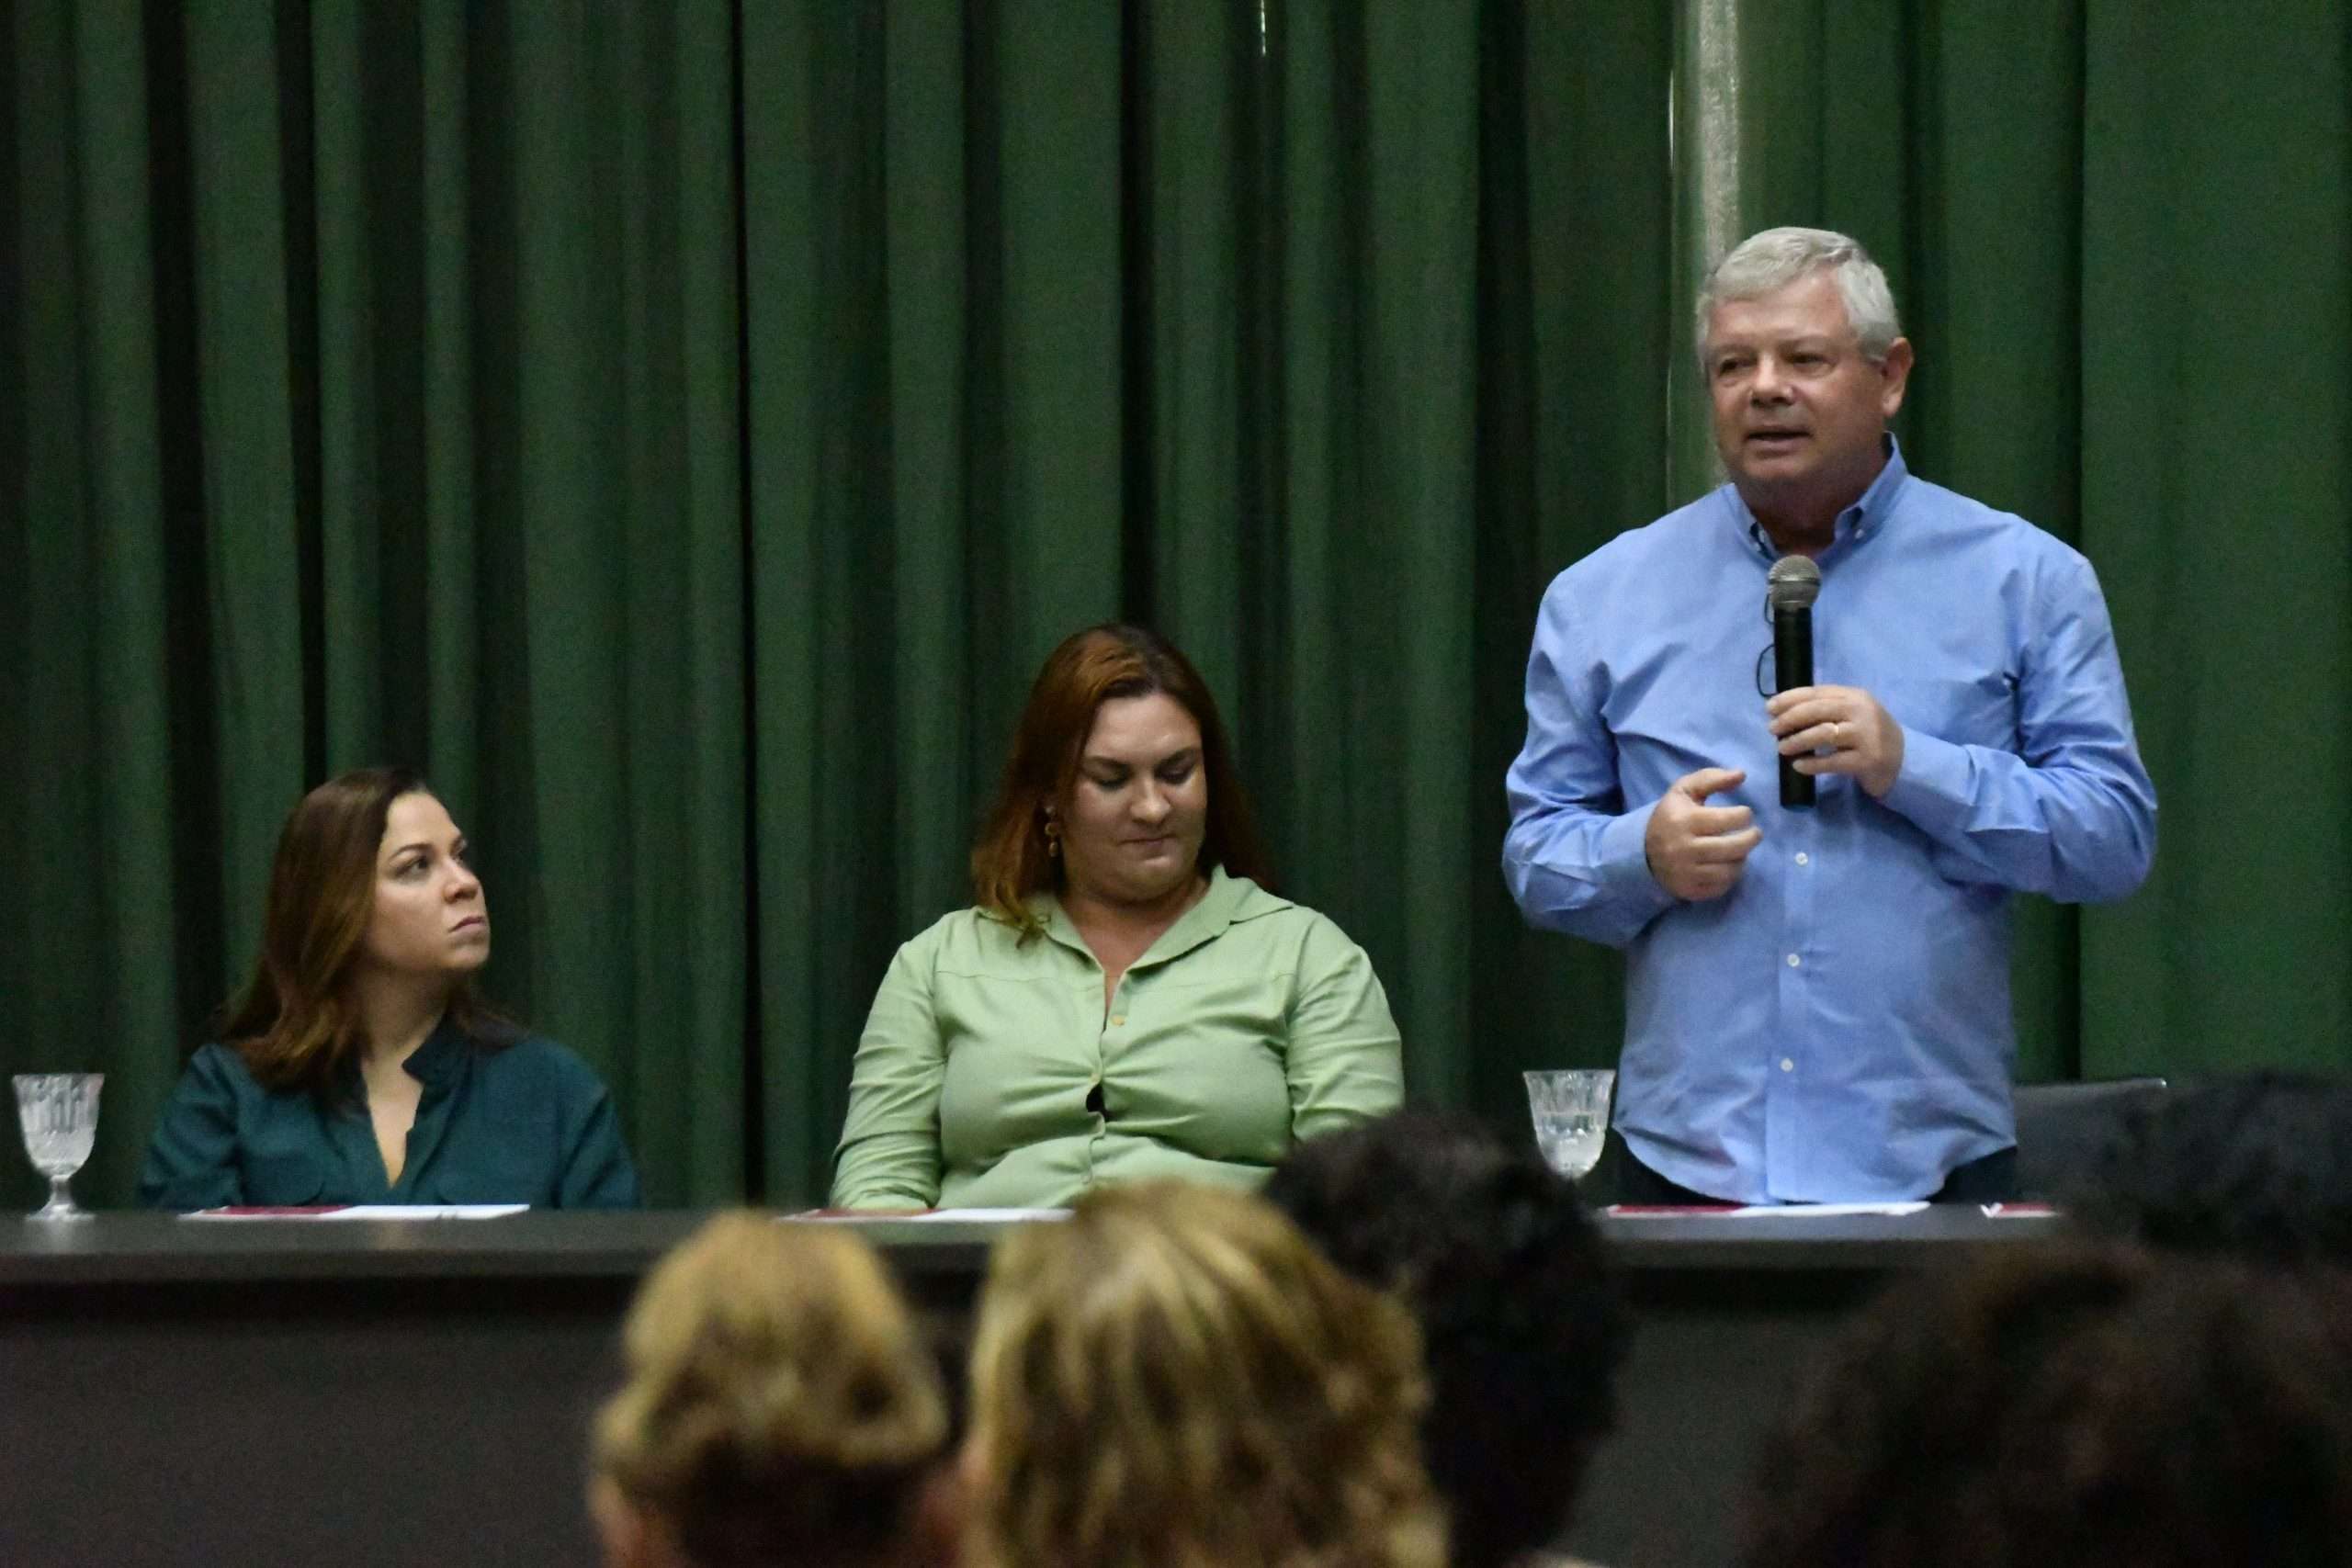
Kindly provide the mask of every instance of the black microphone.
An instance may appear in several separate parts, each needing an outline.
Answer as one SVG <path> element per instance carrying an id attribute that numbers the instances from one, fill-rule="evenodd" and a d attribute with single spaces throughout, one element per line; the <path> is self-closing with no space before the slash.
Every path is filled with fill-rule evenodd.
<path id="1" fill-rule="evenodd" d="M 1768 572 L 1768 605 L 1772 625 L 1776 694 L 1814 684 L 1811 608 L 1820 591 L 1821 578 L 1818 567 L 1811 558 L 1792 554 L 1777 558 Z M 1816 779 L 1795 769 L 1796 758 L 1782 754 L 1779 759 L 1780 800 L 1782 807 L 1811 807 L 1816 803 Z"/>

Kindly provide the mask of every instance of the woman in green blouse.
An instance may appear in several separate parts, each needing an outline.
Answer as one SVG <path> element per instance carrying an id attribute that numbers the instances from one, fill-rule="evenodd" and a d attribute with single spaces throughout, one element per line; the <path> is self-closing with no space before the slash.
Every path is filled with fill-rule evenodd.
<path id="1" fill-rule="evenodd" d="M 372 769 L 348 773 L 311 791 L 289 816 L 279 840 L 266 903 L 261 955 L 254 979 L 230 1014 L 221 1043 L 197 1051 L 160 1120 L 140 1179 L 140 1201 L 159 1208 L 519 1202 L 548 1207 L 635 1207 L 639 1190 L 608 1092 L 589 1067 L 562 1046 L 515 1029 L 475 998 L 469 980 L 490 954 L 490 928 L 482 886 L 467 862 L 467 845 L 441 802 L 409 771 Z"/>
<path id="2" fill-rule="evenodd" d="M 1220 717 L 1199 674 L 1165 639 L 1132 626 L 1101 626 L 1072 636 L 1049 656 L 1030 694 L 994 807 L 972 856 L 977 907 L 947 916 L 900 948 L 880 987 L 857 1052 L 831 1200 L 840 1208 L 1058 1207 L 1102 1182 L 1171 1177 L 1254 1188 L 1297 1140 L 1372 1119 L 1401 1101 L 1400 1042 L 1383 991 L 1364 953 L 1328 919 L 1272 894 Z"/>

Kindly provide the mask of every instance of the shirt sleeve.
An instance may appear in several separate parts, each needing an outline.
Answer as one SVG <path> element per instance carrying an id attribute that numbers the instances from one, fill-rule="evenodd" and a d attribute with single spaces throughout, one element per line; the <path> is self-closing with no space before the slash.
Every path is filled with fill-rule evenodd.
<path id="1" fill-rule="evenodd" d="M 1303 1140 L 1359 1124 L 1397 1109 L 1403 1099 L 1401 1041 L 1385 994 L 1367 954 L 1327 919 L 1316 917 L 1303 952 L 1298 991 L 1289 1011 L 1285 1065 L 1294 1140 Z"/>
<path id="2" fill-rule="evenodd" d="M 928 1208 L 935 1205 L 941 1190 L 943 1160 L 938 1113 L 945 1061 L 933 1010 L 932 961 L 919 941 L 901 946 L 876 995 L 856 1052 L 845 1123 L 838 1153 L 831 1202 L 839 1208 Z"/>
<path id="3" fill-rule="evenodd" d="M 582 1104 L 566 1117 L 571 1130 L 557 1184 L 557 1207 L 563 1209 L 635 1209 L 642 1203 L 639 1183 L 610 1092 L 600 1080 L 593 1080 Z"/>
<path id="4" fill-rule="evenodd" d="M 1936 870 L 1954 881 L 1985 882 L 2071 902 L 2119 899 L 2137 888 L 2150 870 L 2155 841 L 2155 795 L 2135 745 L 2123 678 L 2103 596 L 2088 561 L 2070 553 L 2066 562 L 2044 574 L 2038 615 L 2018 682 L 2018 752 L 1950 741 L 1905 728 L 1903 769 L 1883 801 L 1934 840 Z"/>
<path id="5" fill-rule="evenodd" d="M 238 1155 L 236 1069 L 220 1045 L 207 1045 L 191 1057 L 159 1119 L 138 1180 L 137 1200 L 141 1206 L 187 1212 L 245 1202 Z"/>
<path id="6" fill-rule="evenodd" d="M 1593 674 L 1577 654 L 1565 576 L 1547 593 L 1538 617 L 1526 678 L 1527 737 L 1505 781 L 1511 816 L 1501 855 L 1504 878 L 1529 923 L 1619 948 L 1631 942 L 1652 919 L 1677 902 L 1649 872 L 1644 841 L 1654 801 L 1628 807 L 1623 797 L 1615 742 L 1598 713 Z"/>

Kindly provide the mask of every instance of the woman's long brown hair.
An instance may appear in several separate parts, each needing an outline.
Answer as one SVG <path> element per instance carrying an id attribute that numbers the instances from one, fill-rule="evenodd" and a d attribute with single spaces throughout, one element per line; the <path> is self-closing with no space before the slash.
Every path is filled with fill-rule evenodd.
<path id="1" fill-rule="evenodd" d="M 350 994 L 349 975 L 373 914 L 378 858 L 391 803 L 404 795 L 432 793 L 421 776 L 406 768 L 370 768 L 345 773 L 311 791 L 289 814 L 279 837 L 266 905 L 260 953 L 253 979 L 228 1008 L 220 1032 L 264 1087 L 326 1091 L 367 1047 Z M 448 1017 L 483 1044 L 504 1043 L 514 1032 L 461 981 L 451 993 Z"/>
<path id="2" fill-rule="evenodd" d="M 1029 936 L 1042 931 L 1042 922 L 1027 903 L 1033 894 L 1059 886 L 1063 873 L 1044 832 L 1046 806 L 1067 799 L 1074 785 L 1080 754 L 1101 705 L 1114 699 L 1164 694 L 1187 710 L 1200 728 L 1207 796 L 1206 823 L 1198 864 L 1202 869 L 1216 866 L 1271 887 L 1271 877 L 1221 717 L 1204 681 L 1180 650 L 1153 632 L 1131 625 L 1103 624 L 1075 633 L 1046 657 L 1020 720 L 998 794 L 972 854 L 976 904 Z"/>

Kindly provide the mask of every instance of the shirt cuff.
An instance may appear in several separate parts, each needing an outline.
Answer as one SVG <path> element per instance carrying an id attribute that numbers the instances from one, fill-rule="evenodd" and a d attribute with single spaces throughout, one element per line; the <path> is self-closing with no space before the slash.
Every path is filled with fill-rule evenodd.
<path id="1" fill-rule="evenodd" d="M 1953 839 L 1963 830 L 1971 804 L 1971 782 L 1975 769 L 1965 747 L 1905 726 L 1905 752 L 1898 776 L 1881 801 L 1939 841 Z"/>
<path id="2" fill-rule="evenodd" d="M 1602 829 L 1598 839 L 1600 880 L 1612 898 L 1646 907 L 1651 914 L 1660 912 L 1679 901 L 1657 882 L 1649 866 L 1645 848 L 1646 828 L 1657 805 L 1655 801 L 1612 818 Z"/>

